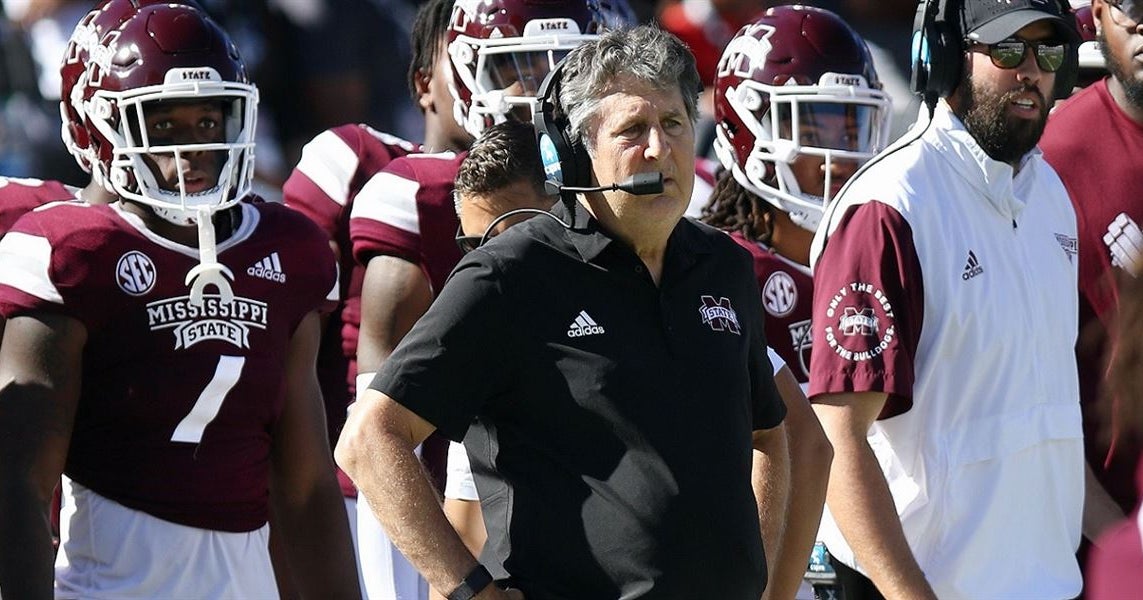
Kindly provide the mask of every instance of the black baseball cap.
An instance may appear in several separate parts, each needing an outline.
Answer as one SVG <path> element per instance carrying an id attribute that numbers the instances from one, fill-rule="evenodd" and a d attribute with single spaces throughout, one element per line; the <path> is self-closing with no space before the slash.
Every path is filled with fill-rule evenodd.
<path id="1" fill-rule="evenodd" d="M 965 0 L 961 15 L 962 30 L 970 40 L 983 44 L 993 44 L 1008 38 L 1027 25 L 1042 20 L 1050 22 L 1063 40 L 1076 44 L 1081 41 L 1071 14 L 1062 14 L 1060 0 Z"/>

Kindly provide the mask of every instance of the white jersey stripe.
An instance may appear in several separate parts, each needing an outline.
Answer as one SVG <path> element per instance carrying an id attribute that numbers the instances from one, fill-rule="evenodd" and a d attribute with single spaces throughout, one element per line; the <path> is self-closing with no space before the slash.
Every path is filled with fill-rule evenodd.
<path id="1" fill-rule="evenodd" d="M 280 261 L 278 252 L 273 252 L 269 258 L 271 261 L 273 270 L 280 273 L 283 272 Z"/>
<path id="2" fill-rule="evenodd" d="M 590 326 L 586 320 L 584 319 L 582 314 L 576 318 L 575 323 L 578 326 L 582 328 L 586 328 Z"/>
<path id="3" fill-rule="evenodd" d="M 580 314 L 584 320 L 591 326 L 597 326 L 598 324 L 590 317 L 587 312 L 582 310 Z"/>
<path id="4" fill-rule="evenodd" d="M 304 174 L 334 202 L 344 205 L 347 199 L 351 179 L 357 168 L 359 159 L 356 153 L 338 136 L 331 130 L 326 130 L 304 146 L 297 170 Z"/>
<path id="5" fill-rule="evenodd" d="M 369 180 L 358 194 L 351 213 L 351 219 L 362 218 L 377 221 L 419 235 L 419 217 L 417 208 L 416 197 L 419 187 L 419 182 L 403 178 L 383 171 Z"/>
<path id="6" fill-rule="evenodd" d="M 0 239 L 0 283 L 16 288 L 43 300 L 63 305 L 62 296 L 51 280 L 49 273 L 51 250 L 50 244 L 46 238 L 18 232 L 10 232 Z"/>

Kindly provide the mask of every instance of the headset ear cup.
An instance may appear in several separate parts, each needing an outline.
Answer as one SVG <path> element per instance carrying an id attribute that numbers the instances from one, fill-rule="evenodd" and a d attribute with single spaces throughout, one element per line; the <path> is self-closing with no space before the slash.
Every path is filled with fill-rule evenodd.
<path id="1" fill-rule="evenodd" d="M 1069 97 L 1078 79 L 1079 65 L 1078 61 L 1079 43 L 1068 43 L 1067 52 L 1063 65 L 1057 70 L 1053 93 L 1054 100 L 1060 100 Z M 1078 25 L 1069 0 L 1060 0 L 1059 5 L 1064 20 L 1072 24 L 1075 39 L 1079 38 Z"/>
<path id="2" fill-rule="evenodd" d="M 578 187 L 586 187 L 591 185 L 591 168 L 590 157 L 582 143 L 572 140 L 570 136 L 570 125 L 566 115 L 557 106 L 563 67 L 562 60 L 543 81 L 538 91 L 539 102 L 533 118 L 545 174 L 549 181 L 558 182 L 561 186 Z M 556 189 L 549 193 L 559 193 Z"/>
<path id="3" fill-rule="evenodd" d="M 959 9 L 953 0 L 925 0 L 919 4 L 915 19 L 913 38 L 913 70 L 911 86 L 914 93 L 921 94 L 927 102 L 932 102 L 951 93 L 959 83 L 963 59 L 963 44 L 959 31 Z"/>

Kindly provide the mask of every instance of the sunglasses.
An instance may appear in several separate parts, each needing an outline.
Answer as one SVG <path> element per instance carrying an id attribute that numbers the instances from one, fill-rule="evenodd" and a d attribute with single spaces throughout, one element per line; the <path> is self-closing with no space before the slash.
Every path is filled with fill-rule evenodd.
<path id="1" fill-rule="evenodd" d="M 986 48 L 993 64 L 997 67 L 1003 69 L 1013 69 L 1022 64 L 1026 55 L 1028 48 L 1032 49 L 1038 65 L 1040 69 L 1046 72 L 1057 72 L 1064 63 L 1067 51 L 1067 44 L 1056 41 L 1032 41 L 1013 38 L 988 45 L 980 45 Z"/>
<path id="2" fill-rule="evenodd" d="M 1131 24 L 1137 25 L 1143 21 L 1143 2 L 1135 0 L 1105 0 L 1108 4 L 1116 9 L 1131 20 Z M 1113 20 L 1122 25 L 1126 25 L 1118 21 L 1118 18 Z"/>
<path id="3" fill-rule="evenodd" d="M 482 236 L 478 235 L 474 236 L 465 236 L 463 230 L 459 225 L 455 237 L 456 244 L 463 254 L 466 254 L 478 248 L 481 244 Z"/>

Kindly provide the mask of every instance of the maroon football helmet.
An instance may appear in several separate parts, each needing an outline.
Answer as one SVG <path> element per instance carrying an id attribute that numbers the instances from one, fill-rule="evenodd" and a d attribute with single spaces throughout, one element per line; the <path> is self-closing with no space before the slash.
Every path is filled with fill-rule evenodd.
<path id="1" fill-rule="evenodd" d="M 567 52 L 584 42 L 594 39 L 606 28 L 610 17 L 602 12 L 598 0 L 457 0 L 453 10 L 448 35 L 448 51 L 452 66 L 452 77 L 448 87 L 454 99 L 454 117 L 470 134 L 477 137 L 492 124 L 503 121 L 514 107 L 530 107 L 543 79 Z"/>
<path id="2" fill-rule="evenodd" d="M 1080 74 L 1080 80 L 1077 85 L 1084 86 L 1101 78 L 1106 74 L 1106 65 L 1098 44 L 1099 44 L 1090 5 L 1076 9 L 1074 13 L 1078 30 L 1081 36 L 1082 40 L 1078 50 L 1078 55 Z"/>
<path id="3" fill-rule="evenodd" d="M 82 165 L 86 160 L 96 181 L 118 196 L 151 206 L 159 216 L 182 226 L 196 222 L 195 215 L 199 207 L 211 212 L 231 206 L 248 193 L 252 184 L 254 133 L 258 93 L 248 79 L 243 62 L 229 37 L 202 11 L 192 6 L 169 3 L 114 0 L 88 16 L 78 27 L 64 65 L 65 138 L 70 134 Z M 222 142 L 152 144 L 144 126 L 146 111 L 158 102 L 171 100 L 218 101 L 224 115 Z M 219 152 L 225 157 L 217 185 L 208 191 L 188 192 L 180 172 L 178 190 L 162 189 L 144 159 L 144 155 L 178 157 L 195 152 Z M 108 29 L 96 38 L 98 28 L 105 25 Z M 72 64 L 84 66 L 78 72 Z"/>
<path id="4" fill-rule="evenodd" d="M 66 147 L 84 171 L 90 173 L 94 156 L 86 129 L 82 125 L 83 119 L 76 109 L 79 99 L 73 102 L 72 95 L 87 66 L 89 49 L 107 32 L 117 28 L 141 7 L 154 4 L 183 4 L 188 2 L 173 0 L 105 0 L 84 16 L 74 30 L 68 42 L 60 69 L 61 81 L 60 109 L 62 124 L 62 137 Z"/>
<path id="5" fill-rule="evenodd" d="M 823 9 L 801 6 L 773 6 L 754 22 L 741 29 L 727 46 L 719 62 L 715 85 L 716 152 L 721 162 L 742 185 L 789 215 L 794 222 L 807 229 L 815 230 L 835 185 L 830 180 L 833 160 L 864 162 L 886 146 L 889 133 L 890 99 L 881 89 L 866 43 L 838 16 Z M 824 196 L 803 192 L 789 165 L 801 154 L 824 158 Z"/>

